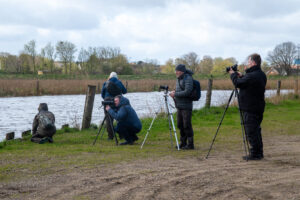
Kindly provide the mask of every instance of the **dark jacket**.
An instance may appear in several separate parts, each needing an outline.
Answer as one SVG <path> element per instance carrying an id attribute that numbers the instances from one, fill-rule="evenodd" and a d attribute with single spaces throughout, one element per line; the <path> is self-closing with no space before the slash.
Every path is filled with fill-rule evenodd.
<path id="1" fill-rule="evenodd" d="M 111 81 L 117 85 L 120 89 L 122 93 L 122 94 L 126 94 L 127 93 L 127 89 L 124 86 L 121 81 L 114 77 L 110 78 L 109 81 Z M 107 91 L 106 86 L 107 82 L 104 82 L 103 87 L 102 85 L 101 95 L 104 100 L 107 97 L 114 97 Z"/>
<path id="2" fill-rule="evenodd" d="M 264 112 L 265 102 L 264 98 L 265 88 L 267 81 L 267 79 L 265 73 L 261 70 L 260 66 L 254 66 L 246 70 L 246 74 L 240 78 L 239 78 L 237 73 L 235 73 L 231 74 L 231 78 L 233 83 L 235 87 L 240 88 L 239 96 L 240 98 L 240 107 L 242 111 L 245 111 L 251 113 L 261 114 Z"/>
<path id="3" fill-rule="evenodd" d="M 175 97 L 176 107 L 177 109 L 188 110 L 192 110 L 193 108 L 193 102 L 189 97 L 191 94 L 192 89 L 193 91 L 193 81 L 192 76 L 193 72 L 189 70 L 186 70 L 186 71 L 182 76 L 178 77 L 177 81 L 176 82 Z"/>
<path id="4" fill-rule="evenodd" d="M 118 111 L 114 111 L 112 108 L 108 110 L 109 114 L 115 119 L 119 122 L 125 123 L 129 126 L 135 127 L 136 129 L 140 130 L 142 129 L 142 125 L 140 120 L 137 115 L 134 109 L 132 108 L 128 99 L 122 96 L 121 97 L 119 106 L 115 109 Z"/>
<path id="5" fill-rule="evenodd" d="M 40 119 L 41 115 L 47 116 L 52 122 L 54 126 L 55 122 L 55 117 L 53 113 L 49 111 L 45 110 L 40 110 L 38 114 L 35 117 L 33 121 L 32 129 L 32 133 L 33 137 L 51 137 L 55 134 L 56 130 L 56 128 L 55 126 L 51 129 L 46 130 L 42 128 L 42 126 L 38 123 L 40 123 Z"/>

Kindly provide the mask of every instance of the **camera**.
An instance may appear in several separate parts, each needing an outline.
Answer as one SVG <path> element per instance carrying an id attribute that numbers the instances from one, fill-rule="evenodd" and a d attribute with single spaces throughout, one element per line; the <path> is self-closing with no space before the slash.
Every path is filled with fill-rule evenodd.
<path id="1" fill-rule="evenodd" d="M 159 91 L 163 90 L 168 91 L 168 86 L 166 85 L 160 85 L 159 90 Z"/>
<path id="2" fill-rule="evenodd" d="M 238 72 L 238 66 L 236 63 L 235 65 L 227 67 L 226 66 L 226 70 L 227 74 L 230 70 L 231 69 L 236 72 L 237 70 Z"/>
<path id="3" fill-rule="evenodd" d="M 109 105 L 110 106 L 114 106 L 114 101 L 112 100 L 105 100 L 103 101 L 102 102 L 103 107 L 104 106 Z"/>

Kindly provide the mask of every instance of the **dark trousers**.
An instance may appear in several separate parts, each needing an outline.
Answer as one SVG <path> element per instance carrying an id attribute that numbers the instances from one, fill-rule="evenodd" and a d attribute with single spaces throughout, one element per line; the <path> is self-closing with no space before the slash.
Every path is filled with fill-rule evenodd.
<path id="1" fill-rule="evenodd" d="M 247 112 L 243 112 L 244 121 L 245 125 L 245 132 L 250 145 L 250 155 L 257 157 L 263 156 L 263 145 L 261 131 L 261 126 L 260 126 L 263 119 L 263 114 L 256 114 Z"/>
<path id="2" fill-rule="evenodd" d="M 140 133 L 140 129 L 135 128 L 135 127 L 128 125 L 127 123 L 119 122 L 116 127 L 115 131 L 119 134 L 120 138 L 124 137 L 123 138 L 127 141 L 129 142 L 133 142 L 139 139 L 138 138 L 136 135 L 139 131 Z"/>
<path id="3" fill-rule="evenodd" d="M 184 110 L 178 109 L 177 112 L 177 126 L 180 130 L 180 134 L 182 139 L 186 140 L 187 137 L 193 137 L 193 131 L 191 121 L 192 114 L 192 110 Z"/>

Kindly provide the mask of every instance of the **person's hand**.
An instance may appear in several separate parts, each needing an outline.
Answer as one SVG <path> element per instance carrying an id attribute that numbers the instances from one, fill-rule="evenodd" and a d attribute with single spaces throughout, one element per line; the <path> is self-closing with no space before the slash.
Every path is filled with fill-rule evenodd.
<path id="1" fill-rule="evenodd" d="M 175 91 L 171 91 L 169 94 L 169 97 L 170 95 L 173 99 L 175 96 Z"/>
<path id="2" fill-rule="evenodd" d="M 230 66 L 230 70 L 229 73 L 230 75 L 234 73 L 235 73 L 235 70 L 234 72 Z"/>
<path id="3" fill-rule="evenodd" d="M 241 72 L 237 72 L 238 76 L 238 77 L 242 77 L 243 76 Z"/>
<path id="4" fill-rule="evenodd" d="M 108 106 L 107 104 L 105 108 L 106 110 L 107 112 L 110 108 L 109 104 Z"/>

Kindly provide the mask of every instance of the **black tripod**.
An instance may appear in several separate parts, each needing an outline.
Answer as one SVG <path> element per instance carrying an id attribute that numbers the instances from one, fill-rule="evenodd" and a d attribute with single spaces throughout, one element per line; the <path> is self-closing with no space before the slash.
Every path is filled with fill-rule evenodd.
<path id="1" fill-rule="evenodd" d="M 172 113 L 169 108 L 168 95 L 168 86 L 160 86 L 160 89 L 164 89 L 165 90 L 164 94 L 164 98 L 166 110 L 168 115 L 169 128 L 170 134 L 171 147 L 173 146 L 172 133 L 172 127 L 173 129 L 174 135 L 176 142 L 178 151 L 179 150 L 180 150 L 177 137 L 176 130 L 174 123 L 174 121 Z M 155 120 L 157 116 L 158 112 L 156 112 L 151 123 L 149 129 L 148 127 L 147 134 L 145 136 L 143 143 L 142 142 L 141 149 L 142 149 L 145 142 L 150 131 Z"/>
<path id="2" fill-rule="evenodd" d="M 226 112 L 230 104 L 232 98 L 234 94 L 237 98 L 238 105 L 240 116 L 241 125 L 242 131 L 243 140 L 244 148 L 246 156 L 247 159 L 250 151 L 249 148 L 248 138 L 247 140 L 247 138 L 245 128 L 243 113 L 240 108 L 239 95 L 239 93 L 236 87 L 232 92 L 229 99 L 225 109 L 223 115 L 219 124 L 216 132 L 212 142 L 209 150 L 207 154 L 206 159 L 207 159 L 214 143 L 219 130 L 224 118 Z"/>
<path id="3" fill-rule="evenodd" d="M 93 143 L 94 146 L 95 144 L 97 139 L 104 125 L 105 120 L 108 118 L 109 122 L 109 124 L 111 127 L 112 133 L 113 131 L 113 137 L 115 138 L 115 142 L 117 146 L 118 144 L 118 140 L 114 130 L 113 123 L 111 117 L 106 117 L 108 116 L 108 112 L 107 114 L 104 118 L 103 121 L 102 121 L 100 126 L 96 137 Z M 105 129 L 104 127 L 102 134 L 101 135 L 101 139 L 103 135 L 103 134 L 105 130 Z"/>

